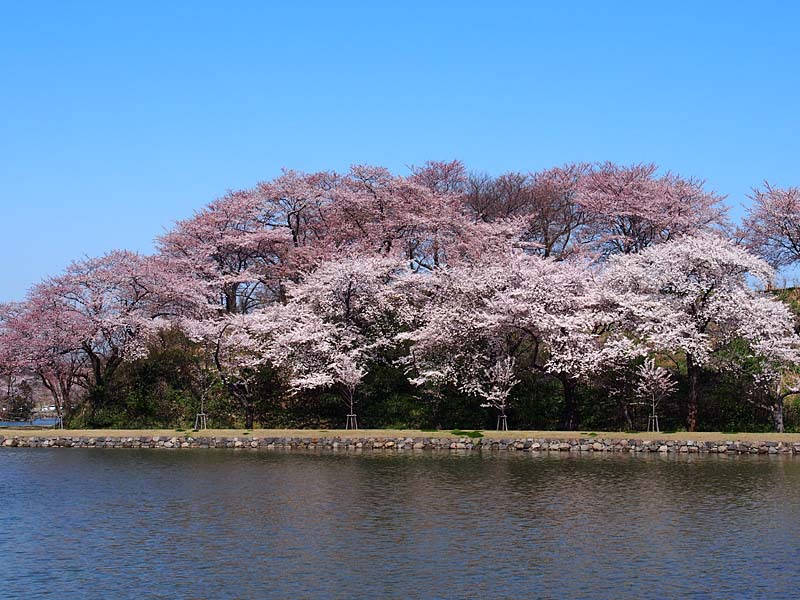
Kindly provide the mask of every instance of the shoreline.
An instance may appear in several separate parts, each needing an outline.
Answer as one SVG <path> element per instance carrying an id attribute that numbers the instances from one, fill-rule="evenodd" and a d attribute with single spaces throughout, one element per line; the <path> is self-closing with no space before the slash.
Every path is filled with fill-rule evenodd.
<path id="1" fill-rule="evenodd" d="M 408 429 L 360 429 L 356 430 L 334 429 L 208 429 L 199 431 L 171 429 L 70 429 L 0 428 L 0 437 L 132 437 L 151 436 L 182 437 L 188 435 L 196 437 L 239 437 L 262 438 L 266 437 L 317 438 L 325 439 L 332 438 L 364 437 L 393 439 L 401 437 L 456 438 L 466 436 L 453 434 L 451 430 L 428 431 Z M 563 440 L 583 438 L 606 439 L 672 440 L 717 441 L 780 441 L 790 443 L 800 443 L 800 433 L 746 432 L 686 432 L 668 433 L 581 430 L 574 431 L 540 430 L 511 430 L 507 431 L 479 430 L 483 437 L 474 439 L 545 438 Z"/>
<path id="2" fill-rule="evenodd" d="M 485 431 L 479 439 L 447 431 L 427 432 L 408 430 L 251 430 L 213 430 L 177 432 L 173 430 L 8 430 L 0 432 L 0 448 L 122 448 L 183 449 L 189 448 L 272 449 L 390 450 L 395 451 L 414 450 L 543 452 L 701 454 L 773 454 L 800 455 L 800 434 L 760 434 L 756 433 L 726 434 L 717 432 L 660 434 L 607 432 L 588 435 L 595 432 L 507 432 Z"/>

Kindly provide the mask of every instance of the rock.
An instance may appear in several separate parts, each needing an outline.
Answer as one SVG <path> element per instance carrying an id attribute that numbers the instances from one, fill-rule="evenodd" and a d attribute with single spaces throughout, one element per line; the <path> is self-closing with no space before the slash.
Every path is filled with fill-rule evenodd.
<path id="1" fill-rule="evenodd" d="M 668 440 L 641 440 L 608 438 L 552 439 L 544 438 L 486 439 L 480 440 L 466 437 L 452 438 L 426 438 L 400 437 L 393 439 L 360 438 L 356 437 L 335 438 L 301 437 L 293 438 L 183 437 L 121 437 L 103 436 L 94 437 L 38 436 L 7 438 L 0 435 L 0 447 L 27 447 L 34 448 L 73 447 L 122 448 L 282 448 L 293 449 L 300 448 L 332 450 L 360 450 L 365 448 L 405 450 L 460 450 L 469 451 L 484 450 L 586 452 L 641 452 L 678 453 L 775 454 L 800 454 L 800 442 L 751 442 L 731 440 L 711 442 Z"/>

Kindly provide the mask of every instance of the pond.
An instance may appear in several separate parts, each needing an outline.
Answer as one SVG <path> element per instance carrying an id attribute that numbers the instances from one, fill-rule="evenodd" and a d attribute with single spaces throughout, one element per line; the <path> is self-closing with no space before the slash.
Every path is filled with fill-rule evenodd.
<path id="1" fill-rule="evenodd" d="M 207 450 L 0 449 L 0 595 L 7 597 L 219 598 L 354 597 L 395 598 L 670 597 L 767 598 L 795 596 L 800 579 L 800 459 L 791 457 L 737 456 L 516 455 L 509 453 L 411 453 L 407 454 Z"/>
<path id="2" fill-rule="evenodd" d="M 31 421 L 4 421 L 0 420 L 0 428 L 16 428 L 35 427 L 40 428 L 49 427 L 53 427 L 58 423 L 58 419 L 54 418 L 37 418 Z"/>

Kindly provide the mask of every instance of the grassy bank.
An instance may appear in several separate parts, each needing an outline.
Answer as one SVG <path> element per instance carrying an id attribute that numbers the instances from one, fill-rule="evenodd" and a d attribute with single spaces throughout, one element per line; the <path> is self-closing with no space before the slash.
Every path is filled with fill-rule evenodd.
<path id="1" fill-rule="evenodd" d="M 191 430 L 147 429 L 125 430 L 118 429 L 64 430 L 42 429 L 4 429 L 0 430 L 0 437 L 38 436 L 103 437 L 128 437 L 155 436 L 178 437 L 188 435 L 196 437 L 229 437 L 256 438 L 273 437 L 332 438 L 336 437 L 385 438 L 414 437 L 462 437 L 450 431 L 433 431 L 381 429 L 338 430 L 290 429 L 256 429 L 252 430 L 232 429 L 211 429 L 195 432 Z M 512 431 L 502 432 L 486 430 L 481 432 L 483 437 L 497 439 L 543 438 L 550 439 L 600 438 L 615 439 L 722 441 L 769 441 L 800 442 L 800 433 L 734 433 L 712 432 L 645 433 L 586 431 Z"/>

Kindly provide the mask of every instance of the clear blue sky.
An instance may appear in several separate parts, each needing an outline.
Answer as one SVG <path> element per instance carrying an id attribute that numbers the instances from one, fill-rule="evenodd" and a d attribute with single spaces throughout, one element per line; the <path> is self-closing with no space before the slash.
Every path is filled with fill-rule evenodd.
<path id="1" fill-rule="evenodd" d="M 701 176 L 738 207 L 751 187 L 766 178 L 779 185 L 800 184 L 800 9 L 796 2 L 501 2 L 325 2 L 6 2 L 0 2 L 0 300 L 21 299 L 29 285 L 62 269 L 70 260 L 122 247 L 147 252 L 162 229 L 231 188 L 244 187 L 277 174 L 282 166 L 304 170 L 345 169 L 352 163 L 378 163 L 399 171 L 428 159 L 462 158 L 471 168 L 488 171 L 531 170 L 577 160 L 652 161 L 683 174 Z"/>

